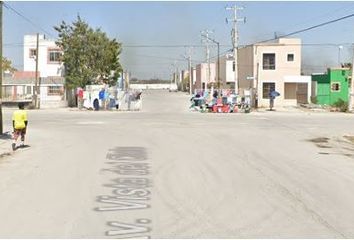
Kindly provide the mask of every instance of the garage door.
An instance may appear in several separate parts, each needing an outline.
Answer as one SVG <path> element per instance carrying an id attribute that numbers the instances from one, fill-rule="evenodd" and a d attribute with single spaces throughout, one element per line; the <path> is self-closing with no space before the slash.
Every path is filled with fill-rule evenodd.
<path id="1" fill-rule="evenodd" d="M 297 83 L 297 88 L 296 95 L 297 103 L 299 104 L 304 103 L 308 103 L 308 84 L 306 83 Z"/>

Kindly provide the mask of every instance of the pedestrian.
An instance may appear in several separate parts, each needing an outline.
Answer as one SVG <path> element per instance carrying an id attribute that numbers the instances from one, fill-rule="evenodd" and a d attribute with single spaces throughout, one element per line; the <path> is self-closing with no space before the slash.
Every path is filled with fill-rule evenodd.
<path id="1" fill-rule="evenodd" d="M 81 110 L 83 106 L 83 102 L 84 102 L 83 100 L 84 92 L 82 88 L 80 86 L 77 90 L 78 104 L 78 108 Z"/>
<path id="2" fill-rule="evenodd" d="M 217 98 L 218 97 L 218 93 L 216 89 L 213 94 L 213 98 Z"/>
<path id="3" fill-rule="evenodd" d="M 99 92 L 99 105 L 103 108 L 104 108 L 104 104 L 105 98 L 104 100 L 105 96 L 105 90 L 103 87 Z"/>
<path id="4" fill-rule="evenodd" d="M 25 136 L 28 123 L 27 117 L 27 113 L 24 109 L 24 103 L 22 102 L 21 101 L 18 105 L 19 109 L 14 112 L 12 117 L 13 123 L 13 138 L 12 149 L 15 150 L 16 150 L 16 145 L 18 137 L 21 136 L 20 148 L 21 147 L 25 146 L 24 145 Z"/>
<path id="5" fill-rule="evenodd" d="M 269 98 L 270 102 L 269 103 L 270 111 L 273 111 L 274 103 L 275 98 L 278 96 L 280 96 L 280 93 L 274 90 L 271 90 L 269 94 Z"/>

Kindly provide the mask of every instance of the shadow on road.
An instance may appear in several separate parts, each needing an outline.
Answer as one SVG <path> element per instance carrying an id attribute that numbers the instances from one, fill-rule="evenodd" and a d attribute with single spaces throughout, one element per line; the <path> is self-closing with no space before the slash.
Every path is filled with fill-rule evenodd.
<path id="1" fill-rule="evenodd" d="M 25 145 L 21 146 L 17 146 L 15 149 L 15 150 L 20 149 L 25 149 L 30 147 L 30 145 Z"/>
<path id="2" fill-rule="evenodd" d="M 10 132 L 6 132 L 2 134 L 0 134 L 0 139 L 7 140 L 8 139 L 12 139 L 12 134 Z"/>

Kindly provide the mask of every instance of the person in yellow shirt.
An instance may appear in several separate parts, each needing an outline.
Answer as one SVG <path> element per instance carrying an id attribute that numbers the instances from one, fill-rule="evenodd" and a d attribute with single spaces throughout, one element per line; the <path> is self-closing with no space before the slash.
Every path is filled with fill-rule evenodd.
<path id="1" fill-rule="evenodd" d="M 24 103 L 19 103 L 18 105 L 19 109 L 14 112 L 12 117 L 13 125 L 13 130 L 14 128 L 13 134 L 13 138 L 12 149 L 15 150 L 16 150 L 16 143 L 19 136 L 21 136 L 21 140 L 20 147 L 23 147 L 24 145 L 25 136 L 28 122 L 27 117 L 27 113 L 24 109 Z"/>

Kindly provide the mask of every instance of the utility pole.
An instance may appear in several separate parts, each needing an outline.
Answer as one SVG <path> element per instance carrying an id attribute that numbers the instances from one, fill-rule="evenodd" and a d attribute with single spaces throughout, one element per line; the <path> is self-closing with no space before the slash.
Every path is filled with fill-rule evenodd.
<path id="1" fill-rule="evenodd" d="M 217 77 L 218 94 L 220 97 L 220 43 L 217 41 L 205 35 L 201 35 L 204 37 L 208 40 L 213 42 L 213 43 L 217 44 L 217 72 L 218 70 Z"/>
<path id="2" fill-rule="evenodd" d="M 177 87 L 178 76 L 177 73 L 178 75 L 178 70 L 177 63 L 175 60 L 174 65 L 175 69 L 174 70 L 175 73 L 174 78 L 174 82 Z"/>
<path id="3" fill-rule="evenodd" d="M 34 99 L 34 106 L 35 108 L 39 108 L 38 105 L 38 66 L 39 50 L 39 33 L 37 33 L 36 46 L 36 53 L 35 58 L 36 62 L 35 69 L 35 82 Z"/>
<path id="4" fill-rule="evenodd" d="M 205 85 L 205 91 L 207 91 L 207 86 L 209 82 L 210 84 L 210 77 L 211 73 L 210 64 L 210 58 L 209 41 L 209 33 L 213 33 L 214 32 L 207 29 L 201 32 L 203 38 L 204 36 L 207 39 L 206 44 L 206 57 L 208 65 L 208 79 Z"/>
<path id="5" fill-rule="evenodd" d="M 189 92 L 191 96 L 192 94 L 192 78 L 193 76 L 192 65 L 191 50 L 189 53 L 189 60 L 188 58 L 189 62 Z"/>
<path id="6" fill-rule="evenodd" d="M 2 104 L 2 91 L 3 73 L 3 54 L 2 50 L 3 46 L 3 42 L 2 40 L 3 38 L 2 33 L 3 33 L 2 29 L 3 23 L 3 1 L 0 1 L 0 57 L 1 61 L 0 68 L 0 133 L 2 136 L 3 132 L 3 123 Z"/>
<path id="7" fill-rule="evenodd" d="M 174 89 L 174 88 L 172 89 L 172 83 L 174 82 L 175 85 L 177 85 L 177 76 L 178 70 L 177 65 L 177 61 L 174 61 L 174 63 L 170 65 L 172 65 L 172 71 L 173 75 L 171 81 L 170 90 L 175 90 Z"/>
<path id="8" fill-rule="evenodd" d="M 349 104 L 348 109 L 349 107 L 348 111 L 352 112 L 353 105 L 354 105 L 353 101 L 354 93 L 354 43 L 352 46 L 353 50 L 352 54 L 352 58 L 351 75 L 351 82 L 349 97 Z"/>
<path id="9" fill-rule="evenodd" d="M 243 10 L 243 7 L 238 7 L 235 5 L 232 7 L 226 7 L 226 10 L 233 10 L 233 18 L 231 19 L 226 18 L 226 22 L 233 22 L 232 38 L 233 46 L 234 61 L 235 67 L 234 76 L 235 74 L 235 94 L 238 94 L 238 56 L 237 52 L 238 44 L 238 37 L 237 22 L 241 21 L 245 22 L 245 18 L 242 18 L 238 19 L 237 16 L 237 10 Z"/>
<path id="10" fill-rule="evenodd" d="M 187 60 L 188 60 L 189 82 L 189 94 L 192 95 L 192 56 L 191 58 L 192 52 L 192 47 L 189 47 L 187 55 L 182 56 Z"/>

